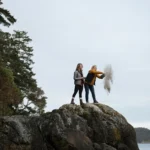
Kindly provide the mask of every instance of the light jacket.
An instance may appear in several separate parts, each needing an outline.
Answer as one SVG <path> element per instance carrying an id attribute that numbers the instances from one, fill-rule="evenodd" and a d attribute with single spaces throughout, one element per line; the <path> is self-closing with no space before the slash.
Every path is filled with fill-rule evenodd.
<path id="1" fill-rule="evenodd" d="M 81 74 L 79 71 L 75 71 L 74 74 L 74 84 L 77 85 L 83 85 L 84 80 L 84 76 L 83 78 Z"/>
<path id="2" fill-rule="evenodd" d="M 96 79 L 97 78 L 101 79 L 101 76 L 98 74 L 104 74 L 104 73 L 100 71 L 90 70 L 89 71 L 87 77 L 85 79 L 85 83 L 89 84 L 90 85 L 95 85 Z"/>

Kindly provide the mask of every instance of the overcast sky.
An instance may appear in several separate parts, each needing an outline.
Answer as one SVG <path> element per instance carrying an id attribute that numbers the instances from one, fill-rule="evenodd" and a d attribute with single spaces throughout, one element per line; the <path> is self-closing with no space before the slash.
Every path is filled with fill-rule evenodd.
<path id="1" fill-rule="evenodd" d="M 92 65 L 96 64 L 101 72 L 107 64 L 111 64 L 114 71 L 114 81 L 111 92 L 109 96 L 103 87 L 103 80 L 97 80 L 95 88 L 97 100 L 101 103 L 109 105 L 124 115 L 131 124 L 135 127 L 141 126 L 150 128 L 150 46 L 150 0 L 144 0 L 97 0 L 31 0 L 22 1 L 20 0 L 3 0 L 4 4 L 3 6 L 9 10 L 17 19 L 17 23 L 9 28 L 9 30 L 25 30 L 33 40 L 32 44 L 34 48 L 34 70 L 38 84 L 44 90 L 46 95 L 48 98 L 46 111 L 50 111 L 59 107 L 64 104 L 69 103 L 74 89 L 73 78 L 73 73 L 78 62 L 82 62 L 84 66 L 84 73 L 85 77 Z M 77 94 L 75 101 L 78 105 L 79 103 L 78 95 Z M 90 102 L 92 102 L 92 98 L 90 98 Z M 6 27 L 4 30 L 8 30 Z"/>

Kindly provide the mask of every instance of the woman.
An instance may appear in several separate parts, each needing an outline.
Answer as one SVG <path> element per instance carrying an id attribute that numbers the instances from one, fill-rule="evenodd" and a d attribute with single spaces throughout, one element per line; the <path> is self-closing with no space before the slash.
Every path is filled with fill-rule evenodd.
<path id="1" fill-rule="evenodd" d="M 79 91 L 80 104 L 82 104 L 82 94 L 84 82 L 84 79 L 82 71 L 83 65 L 80 63 L 79 63 L 76 68 L 76 69 L 74 73 L 74 82 L 75 86 L 73 95 L 72 96 L 71 104 L 75 104 L 74 101 L 74 99 L 78 91 Z"/>
<path id="2" fill-rule="evenodd" d="M 88 102 L 89 98 L 88 100 L 89 96 L 89 88 L 90 90 L 92 95 L 93 101 L 94 103 L 98 103 L 98 100 L 97 102 L 94 89 L 95 81 L 96 83 L 96 78 L 102 79 L 106 76 L 105 75 L 103 72 L 99 71 L 97 71 L 97 66 L 95 65 L 93 66 L 92 66 L 91 70 L 89 70 L 87 77 L 85 79 L 85 85 L 84 83 L 85 87 L 85 96 L 87 104 L 89 101 Z M 98 74 L 103 74 L 101 76 Z"/>

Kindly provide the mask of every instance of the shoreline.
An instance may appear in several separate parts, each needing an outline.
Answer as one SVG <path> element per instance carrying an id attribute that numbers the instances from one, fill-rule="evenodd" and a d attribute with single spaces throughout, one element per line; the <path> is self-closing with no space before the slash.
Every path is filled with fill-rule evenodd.
<path id="1" fill-rule="evenodd" d="M 137 143 L 140 144 L 150 144 L 150 142 L 148 143 Z"/>

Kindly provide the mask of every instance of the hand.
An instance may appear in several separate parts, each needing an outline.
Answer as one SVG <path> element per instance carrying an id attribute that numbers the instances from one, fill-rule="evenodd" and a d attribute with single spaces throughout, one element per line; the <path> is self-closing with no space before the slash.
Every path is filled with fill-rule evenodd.
<path id="1" fill-rule="evenodd" d="M 102 74 L 100 77 L 102 80 L 105 76 L 105 74 Z"/>

